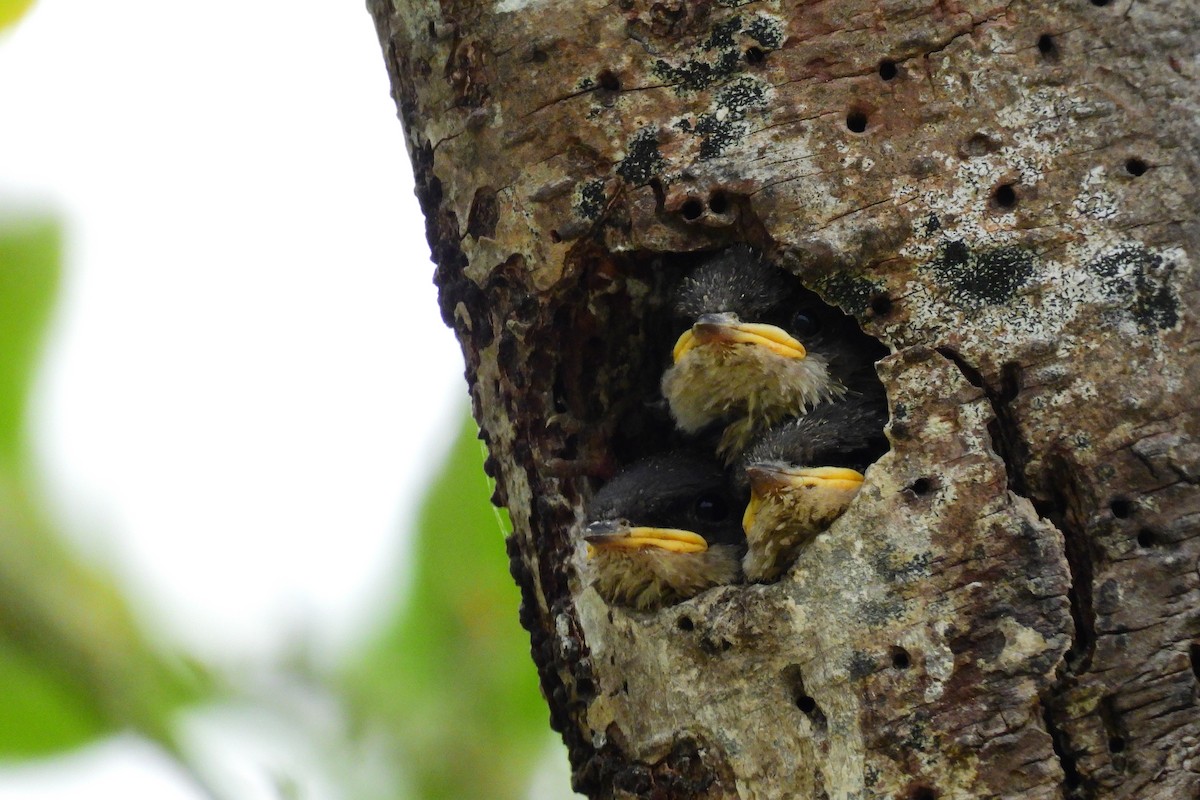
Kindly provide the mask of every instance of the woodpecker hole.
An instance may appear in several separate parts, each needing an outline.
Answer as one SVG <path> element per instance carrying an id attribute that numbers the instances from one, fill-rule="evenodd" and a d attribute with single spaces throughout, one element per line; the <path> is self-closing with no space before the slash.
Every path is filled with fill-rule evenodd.
<path id="1" fill-rule="evenodd" d="M 1058 54 L 1058 48 L 1053 36 L 1049 34 L 1042 34 L 1037 41 L 1037 49 L 1042 56 L 1050 59 L 1055 58 Z"/>
<path id="2" fill-rule="evenodd" d="M 1133 515 L 1137 509 L 1136 503 L 1125 498 L 1118 497 L 1113 499 L 1110 503 L 1110 510 L 1114 517 L 1121 519 L 1126 519 Z"/>
<path id="3" fill-rule="evenodd" d="M 933 480 L 927 477 L 921 477 L 916 480 L 906 488 L 916 496 L 923 496 L 929 494 L 933 488 Z"/>
<path id="4" fill-rule="evenodd" d="M 715 214 L 723 214 L 727 212 L 729 205 L 727 196 L 722 192 L 714 192 L 709 198 L 709 209 Z"/>
<path id="5" fill-rule="evenodd" d="M 817 706 L 815 699 L 807 695 L 799 695 L 795 701 L 797 708 L 806 714 L 811 714 L 816 710 Z"/>
<path id="6" fill-rule="evenodd" d="M 744 54 L 746 62 L 752 65 L 757 65 L 762 63 L 766 57 L 766 52 L 761 47 L 753 46 L 747 49 Z"/>
<path id="7" fill-rule="evenodd" d="M 598 75 L 597 80 L 598 85 L 603 89 L 613 92 L 621 91 L 621 83 L 617 75 L 610 70 L 605 70 Z"/>
<path id="8" fill-rule="evenodd" d="M 1130 176 L 1138 177 L 1144 174 L 1148 169 L 1148 164 L 1140 158 L 1129 158 L 1125 163 L 1125 169 Z"/>
<path id="9" fill-rule="evenodd" d="M 1200 682 L 1200 640 L 1189 644 L 1189 657 L 1192 671 L 1197 682 Z"/>
<path id="10" fill-rule="evenodd" d="M 856 110 L 848 113 L 846 119 L 846 127 L 852 132 L 857 133 L 861 133 L 866 130 L 868 122 L 868 117 L 865 112 Z"/>
<path id="11" fill-rule="evenodd" d="M 1115 736 L 1108 739 L 1108 748 L 1111 753 L 1119 753 L 1124 751 L 1126 746 L 1126 742 L 1124 738 L 1119 736 Z"/>
<path id="12" fill-rule="evenodd" d="M 703 214 L 704 206 L 699 200 L 693 198 L 685 201 L 681 207 L 681 213 L 684 219 L 691 221 L 698 219 Z"/>
<path id="13" fill-rule="evenodd" d="M 1140 547 L 1145 548 L 1151 548 L 1160 544 L 1160 537 L 1156 531 L 1148 527 L 1141 528 L 1137 535 L 1137 542 Z"/>
<path id="14" fill-rule="evenodd" d="M 911 665 L 911 659 L 909 653 L 905 648 L 898 646 L 893 646 L 890 651 L 892 666 L 896 669 L 901 670 L 908 669 Z"/>
<path id="15" fill-rule="evenodd" d="M 685 615 L 678 618 L 676 622 L 676 626 L 679 630 L 687 632 L 694 630 L 694 621 L 689 617 Z"/>
<path id="16" fill-rule="evenodd" d="M 869 304 L 871 311 L 878 317 L 882 317 L 887 315 L 892 311 L 893 307 L 892 301 L 886 294 L 880 293 L 876 293 L 870 299 Z"/>
<path id="17" fill-rule="evenodd" d="M 993 201 L 996 206 L 1000 208 L 1009 209 L 1015 207 L 1018 201 L 1018 197 L 1015 188 L 1013 184 L 1002 184 L 995 189 L 992 196 Z"/>
<path id="18" fill-rule="evenodd" d="M 889 59 L 883 59 L 878 66 L 878 73 L 881 79 L 885 81 L 890 81 L 896 78 L 898 74 L 898 69 L 896 63 Z"/>
<path id="19" fill-rule="evenodd" d="M 932 787 L 926 785 L 920 784 L 909 789 L 907 793 L 902 797 L 906 800 L 936 800 L 938 795 Z"/>

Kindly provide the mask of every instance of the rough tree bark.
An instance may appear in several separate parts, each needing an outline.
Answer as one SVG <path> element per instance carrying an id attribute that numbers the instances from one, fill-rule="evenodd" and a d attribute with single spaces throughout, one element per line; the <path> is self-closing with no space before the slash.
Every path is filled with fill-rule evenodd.
<path id="1" fill-rule="evenodd" d="M 435 260 L 443 315 L 462 341 L 475 414 L 490 449 L 489 469 L 516 525 L 508 550 L 552 723 L 568 745 L 576 788 L 594 797 L 819 798 L 1195 798 L 1200 787 L 1200 614 L 1196 300 L 1198 4 L 1158 1 L 827 0 L 823 2 L 502 0 L 489 5 L 453 0 L 370 0 L 391 77 Z M 610 611 L 581 578 L 572 529 L 599 477 L 663 443 L 644 412 L 676 333 L 663 328 L 663 293 L 695 250 L 748 240 L 845 310 L 894 352 L 878 367 L 889 394 L 891 451 L 872 467 L 853 506 L 778 585 L 724 587 L 655 614 Z"/>

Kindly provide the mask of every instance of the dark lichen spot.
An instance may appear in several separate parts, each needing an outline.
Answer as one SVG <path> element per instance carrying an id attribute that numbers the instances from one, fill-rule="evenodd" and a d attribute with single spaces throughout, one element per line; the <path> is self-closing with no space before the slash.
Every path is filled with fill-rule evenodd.
<path id="1" fill-rule="evenodd" d="M 601 179 L 594 179 L 581 185 L 578 190 L 578 196 L 574 206 L 576 214 L 584 219 L 592 221 L 598 220 L 605 207 L 607 200 L 605 193 L 605 181 Z"/>
<path id="2" fill-rule="evenodd" d="M 1138 242 L 1119 246 L 1095 259 L 1086 268 L 1100 279 L 1102 291 L 1112 300 L 1128 304 L 1128 308 L 1140 329 L 1144 331 L 1171 329 L 1179 323 L 1179 300 L 1170 284 L 1174 269 L 1174 263 L 1165 263 L 1160 255 L 1150 252 Z"/>
<path id="3" fill-rule="evenodd" d="M 785 31 L 783 26 L 778 20 L 762 15 L 758 15 L 746 26 L 745 33 L 760 44 L 764 49 L 769 51 L 779 49 L 785 40 Z"/>
<path id="4" fill-rule="evenodd" d="M 860 607 L 862 619 L 872 625 L 880 625 L 902 618 L 904 611 L 904 605 L 902 601 L 871 600 L 863 603 Z"/>
<path id="5" fill-rule="evenodd" d="M 870 654 L 856 650 L 851 653 L 847 666 L 848 673 L 852 679 L 856 680 L 861 679 L 875 672 L 877 668 L 876 661 Z"/>
<path id="6" fill-rule="evenodd" d="M 925 235 L 931 235 L 941 229 L 941 223 L 937 215 L 931 213 L 924 221 L 923 231 Z"/>
<path id="7" fill-rule="evenodd" d="M 700 160 L 706 160 L 720 155 L 732 145 L 742 140 L 749 129 L 749 125 L 743 120 L 751 109 L 766 107 L 766 84 L 754 78 L 745 76 L 732 82 L 721 90 L 714 100 L 715 110 L 699 116 L 693 132 L 702 137 L 698 155 Z"/>
<path id="8" fill-rule="evenodd" d="M 851 315 L 862 316 L 871 308 L 872 300 L 883 292 L 881 287 L 867 279 L 842 272 L 837 272 L 817 281 L 817 287 L 825 297 Z"/>
<path id="9" fill-rule="evenodd" d="M 626 155 L 616 168 L 617 174 L 633 185 L 644 185 L 657 173 L 661 172 L 665 162 L 659 150 L 656 130 L 652 127 L 644 127 L 637 132 L 626 148 Z"/>
<path id="10" fill-rule="evenodd" d="M 730 48 L 735 45 L 735 36 L 742 28 L 742 20 L 740 16 L 735 16 L 714 25 L 708 39 L 701 45 L 704 50 L 713 50 Z"/>
<path id="11" fill-rule="evenodd" d="M 1028 283 L 1033 274 L 1036 263 L 1034 252 L 1013 245 L 971 251 L 963 241 L 953 240 L 944 244 L 942 250 L 930 265 L 946 299 L 961 306 L 971 308 L 990 304 L 999 305 L 1011 301 L 1019 290 Z"/>

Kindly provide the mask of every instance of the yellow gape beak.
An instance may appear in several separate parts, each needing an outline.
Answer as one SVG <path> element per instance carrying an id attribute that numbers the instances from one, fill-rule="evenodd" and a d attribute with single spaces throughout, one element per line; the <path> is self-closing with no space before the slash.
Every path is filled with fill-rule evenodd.
<path id="1" fill-rule="evenodd" d="M 589 556 L 594 555 L 596 549 L 624 549 L 633 550 L 651 548 L 656 548 L 676 553 L 699 553 L 708 549 L 707 541 L 701 536 L 688 530 L 647 527 L 621 527 L 614 529 L 610 528 L 601 532 L 589 533 L 583 537 L 588 544 Z M 597 530 L 597 526 L 593 525 L 588 530 Z"/>
<path id="2" fill-rule="evenodd" d="M 806 350 L 802 343 L 777 326 L 757 323 L 742 323 L 731 314 L 703 315 L 691 329 L 681 334 L 673 349 L 673 359 L 676 363 L 695 347 L 709 343 L 750 344 L 761 346 L 773 353 L 786 358 L 802 359 L 806 357 Z"/>
<path id="3" fill-rule="evenodd" d="M 812 488 L 837 492 L 857 491 L 865 480 L 863 474 L 853 469 L 836 467 L 810 467 L 800 468 L 782 467 L 776 468 L 757 465 L 745 468 L 751 484 L 751 497 L 743 517 L 743 530 L 749 533 L 767 496 L 774 493 Z"/>

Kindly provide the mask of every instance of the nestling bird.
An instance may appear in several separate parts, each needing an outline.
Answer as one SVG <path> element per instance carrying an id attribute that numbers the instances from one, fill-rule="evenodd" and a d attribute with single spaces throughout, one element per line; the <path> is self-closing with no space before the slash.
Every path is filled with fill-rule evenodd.
<path id="1" fill-rule="evenodd" d="M 588 509 L 588 524 L 584 533 L 598 593 L 610 604 L 648 610 L 679 602 L 711 587 L 740 581 L 745 541 L 738 517 L 745 504 L 744 495 L 729 483 L 720 464 L 704 456 L 675 452 L 638 462 L 618 474 L 595 495 Z"/>
<path id="2" fill-rule="evenodd" d="M 863 470 L 888 448 L 883 433 L 887 413 L 877 400 L 857 394 L 844 401 L 820 405 L 808 414 L 772 428 L 746 450 L 740 463 L 750 486 L 751 496 L 742 520 L 749 547 L 742 565 L 747 579 L 753 582 L 770 582 L 778 579 L 806 544 L 832 524 L 845 510 L 863 483 Z"/>
<path id="3" fill-rule="evenodd" d="M 871 364 L 887 351 L 860 331 L 854 320 L 803 288 L 795 277 L 764 261 L 746 245 L 735 245 L 714 256 L 685 277 L 674 296 L 675 310 L 690 326 L 675 343 L 672 366 L 666 370 L 660 386 L 679 429 L 693 435 L 719 423 L 722 429 L 716 451 L 731 462 L 756 435 L 779 422 L 846 395 L 849 390 L 883 395 Z"/>

